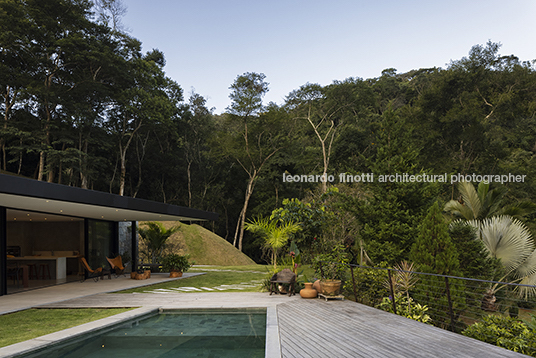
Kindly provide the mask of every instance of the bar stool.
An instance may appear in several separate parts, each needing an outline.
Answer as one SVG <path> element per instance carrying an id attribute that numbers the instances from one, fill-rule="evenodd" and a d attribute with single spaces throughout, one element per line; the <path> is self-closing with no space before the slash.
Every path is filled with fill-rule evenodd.
<path id="1" fill-rule="evenodd" d="M 49 280 L 50 278 L 51 280 L 50 269 L 48 264 L 42 264 L 44 263 L 40 264 L 41 279 L 45 280 L 47 275 Z"/>
<path id="2" fill-rule="evenodd" d="M 38 264 L 30 263 L 28 264 L 27 264 L 29 272 L 29 279 L 39 279 L 37 265 Z"/>

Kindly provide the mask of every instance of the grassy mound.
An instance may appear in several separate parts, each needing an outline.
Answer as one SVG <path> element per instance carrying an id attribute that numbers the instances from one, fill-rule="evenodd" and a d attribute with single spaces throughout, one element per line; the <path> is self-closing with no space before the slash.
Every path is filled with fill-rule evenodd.
<path id="1" fill-rule="evenodd" d="M 256 263 L 237 249 L 230 243 L 223 238 L 196 224 L 190 225 L 178 222 L 161 222 L 167 228 L 178 225 L 180 226 L 179 231 L 170 237 L 169 242 L 171 246 L 175 246 L 181 248 L 178 253 L 183 254 L 190 254 L 190 258 L 197 264 L 209 265 L 232 266 L 251 265 Z M 141 221 L 140 225 L 144 224 Z"/>

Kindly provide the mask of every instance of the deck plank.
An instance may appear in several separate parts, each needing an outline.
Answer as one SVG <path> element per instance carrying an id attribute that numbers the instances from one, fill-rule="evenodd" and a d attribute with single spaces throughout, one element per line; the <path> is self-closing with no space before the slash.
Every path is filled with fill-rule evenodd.
<path id="1" fill-rule="evenodd" d="M 298 300 L 277 305 L 277 309 L 280 331 L 282 358 L 309 357 L 430 357 L 438 358 L 447 357 L 465 357 L 469 358 L 480 357 L 492 358 L 515 357 L 527 357 L 524 355 L 457 334 L 370 307 L 349 301 L 325 301 L 318 298 L 308 300 Z"/>

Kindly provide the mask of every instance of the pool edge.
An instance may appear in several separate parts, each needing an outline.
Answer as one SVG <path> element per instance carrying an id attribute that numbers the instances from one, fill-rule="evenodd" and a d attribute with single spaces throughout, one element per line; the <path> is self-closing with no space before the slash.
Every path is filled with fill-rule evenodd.
<path id="1" fill-rule="evenodd" d="M 4 347 L 0 348 L 0 357 L 16 357 L 24 354 L 28 354 L 34 351 L 45 348 L 51 345 L 71 339 L 87 333 L 126 321 L 154 313 L 158 313 L 158 307 L 141 307 L 132 310 L 76 326 L 25 341 L 17 343 Z"/>
<path id="2" fill-rule="evenodd" d="M 265 358 L 281 358 L 281 351 L 279 329 L 277 310 L 276 306 L 268 306 L 267 309 L 266 335 L 265 352 Z"/>
<path id="3" fill-rule="evenodd" d="M 122 322 L 167 310 L 177 309 L 188 310 L 188 309 L 164 306 L 158 307 L 142 307 L 84 324 L 18 343 L 0 348 L 0 357 L 15 357 L 33 352 L 63 341 L 69 340 L 78 336 L 111 326 Z M 247 307 L 250 308 L 266 309 L 266 330 L 265 353 L 265 358 L 281 358 L 281 352 L 278 321 L 276 306 L 261 306 L 257 307 Z"/>

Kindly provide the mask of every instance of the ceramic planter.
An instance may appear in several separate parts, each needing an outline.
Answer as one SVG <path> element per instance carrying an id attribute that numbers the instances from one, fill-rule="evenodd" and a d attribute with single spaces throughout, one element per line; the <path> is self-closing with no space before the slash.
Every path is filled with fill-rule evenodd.
<path id="1" fill-rule="evenodd" d="M 300 296 L 303 298 L 316 298 L 318 293 L 316 289 L 313 288 L 313 283 L 306 282 L 305 284 L 305 288 L 301 290 L 300 291 Z"/>

